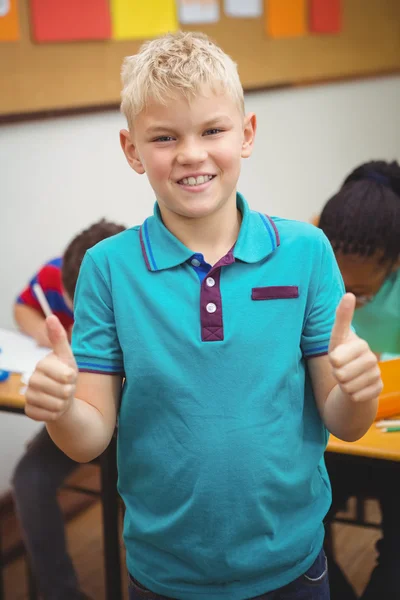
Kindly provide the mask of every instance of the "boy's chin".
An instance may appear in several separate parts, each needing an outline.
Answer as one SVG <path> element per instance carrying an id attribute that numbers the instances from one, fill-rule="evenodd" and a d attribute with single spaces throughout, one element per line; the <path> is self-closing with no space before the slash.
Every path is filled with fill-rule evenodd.
<path id="1" fill-rule="evenodd" d="M 188 202 L 182 209 L 183 216 L 190 218 L 197 218 L 199 219 L 211 216 L 216 213 L 217 213 L 220 208 L 222 203 L 216 199 L 212 200 L 208 199 L 203 201 L 198 197 L 197 201 L 194 199 Z"/>

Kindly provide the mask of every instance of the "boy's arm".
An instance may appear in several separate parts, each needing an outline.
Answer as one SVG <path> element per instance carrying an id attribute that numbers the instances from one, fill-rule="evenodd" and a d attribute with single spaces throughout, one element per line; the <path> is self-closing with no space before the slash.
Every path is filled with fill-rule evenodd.
<path id="1" fill-rule="evenodd" d="M 39 346 L 51 347 L 51 345 L 47 334 L 45 318 L 39 311 L 32 307 L 21 303 L 16 303 L 14 306 L 14 318 L 16 323 L 21 331 L 35 339 Z"/>
<path id="2" fill-rule="evenodd" d="M 378 405 L 378 397 L 383 387 L 376 356 L 370 349 L 367 343 L 356 335 L 351 329 L 351 325 L 355 306 L 355 297 L 351 294 L 345 294 L 337 310 L 335 323 L 331 335 L 328 355 L 309 359 L 308 365 L 318 409 L 328 430 L 337 437 L 346 441 L 355 441 L 364 435 L 374 420 Z"/>
<path id="3" fill-rule="evenodd" d="M 64 330 L 57 317 L 51 316 L 46 320 L 47 330 L 53 352 L 40 361 L 30 379 L 27 391 L 25 412 L 32 419 L 45 422 L 50 436 L 59 448 L 76 462 L 89 462 L 102 453 L 109 444 L 115 428 L 121 389 L 122 377 L 118 375 L 107 375 L 91 373 L 82 373 L 78 375 L 78 369 Z"/>

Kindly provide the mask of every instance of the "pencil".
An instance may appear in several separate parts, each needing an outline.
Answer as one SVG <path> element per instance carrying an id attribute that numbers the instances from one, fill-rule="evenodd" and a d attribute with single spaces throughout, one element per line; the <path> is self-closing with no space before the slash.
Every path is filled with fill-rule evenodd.
<path id="1" fill-rule="evenodd" d="M 385 427 L 400 426 L 400 420 L 398 419 L 385 419 L 387 420 L 383 420 L 376 422 L 376 427 L 380 428 Z"/>
<path id="2" fill-rule="evenodd" d="M 400 426 L 396 427 L 392 427 L 382 428 L 381 431 L 384 432 L 400 432 Z"/>
<path id="3" fill-rule="evenodd" d="M 45 316 L 47 317 L 53 314 L 42 288 L 41 287 L 39 283 L 34 283 L 33 286 L 33 290 Z"/>

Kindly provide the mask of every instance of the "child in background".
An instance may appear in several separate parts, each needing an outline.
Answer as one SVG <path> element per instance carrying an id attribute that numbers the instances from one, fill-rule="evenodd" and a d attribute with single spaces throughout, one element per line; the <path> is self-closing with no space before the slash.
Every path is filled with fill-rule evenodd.
<path id="1" fill-rule="evenodd" d="M 359 438 L 373 422 L 382 385 L 375 355 L 350 329 L 355 300 L 353 294 L 343 295 L 343 283 L 329 243 L 319 230 L 308 224 L 269 217 L 251 210 L 237 189 L 241 160 L 252 153 L 256 126 L 255 114 L 244 112 L 243 91 L 234 62 L 204 35 L 180 32 L 148 42 L 124 63 L 122 105 L 130 129 L 120 131 L 121 144 L 129 165 L 139 174 L 146 173 L 157 198 L 153 217 L 87 252 L 77 284 L 72 350 L 56 316 L 47 317 L 47 331 L 54 352 L 40 362 L 28 386 L 26 414 L 45 423 L 53 440 L 74 460 L 87 461 L 102 453 L 112 438 L 118 415 L 118 452 L 119 490 L 125 504 L 124 537 L 130 581 L 130 599 L 242 600 L 256 597 L 260 600 L 328 600 L 329 586 L 323 546 L 323 520 L 332 500 L 323 458 L 329 430 L 348 441 Z"/>
<path id="2" fill-rule="evenodd" d="M 32 279 L 27 286 L 18 297 L 14 306 L 14 319 L 20 330 L 24 333 L 34 338 L 39 346 L 50 347 L 50 343 L 47 336 L 45 320 L 46 316 L 37 297 L 33 286 L 39 283 L 44 293 L 47 301 L 52 312 L 57 315 L 61 323 L 66 330 L 69 338 L 71 337 L 73 321 L 72 301 L 62 282 L 62 258 L 58 257 L 47 262 Z"/>
<path id="3" fill-rule="evenodd" d="M 86 250 L 100 241 L 125 229 L 125 227 L 102 219 L 82 232 L 71 241 L 66 250 L 63 257 L 58 257 L 49 261 L 38 271 L 18 297 L 14 306 L 14 319 L 20 330 L 24 333 L 34 338 L 40 346 L 50 347 L 50 343 L 46 332 L 45 315 L 33 287 L 37 282 L 42 289 L 51 310 L 59 319 L 70 339 L 73 322 L 73 297 L 80 266 Z"/>
<path id="4" fill-rule="evenodd" d="M 374 352 L 400 355 L 400 167 L 397 162 L 373 161 L 357 167 L 345 180 L 338 193 L 327 202 L 320 217 L 319 225 L 332 244 L 347 290 L 353 292 L 358 302 L 353 321 L 356 332 L 366 340 Z M 399 568 L 400 562 L 400 500 L 397 488 L 393 483 L 397 476 L 397 471 L 391 476 L 384 464 L 371 463 L 362 470 L 342 461 L 338 465 L 334 456 L 328 453 L 326 460 L 333 491 L 332 515 L 344 505 L 351 495 L 363 495 L 379 499 L 382 515 L 382 539 L 377 543 L 378 559 L 377 565 L 362 596 L 362 600 L 376 600 L 400 598 Z M 349 583 L 331 556 L 329 561 L 332 599 L 337 600 L 354 600 L 356 596 Z"/>
<path id="5" fill-rule="evenodd" d="M 40 591 L 44 600 L 75 600 L 87 598 L 79 589 L 77 577 L 66 547 L 63 516 L 57 501 L 57 490 L 66 478 L 77 468 L 78 464 L 69 458 L 54 444 L 44 427 L 30 444 L 15 470 L 12 483 L 17 513 L 34 574 L 38 582 Z M 41 285 L 50 307 L 68 333 L 73 325 L 73 299 L 80 266 L 86 251 L 100 241 L 123 231 L 125 227 L 102 219 L 83 231 L 72 240 L 65 251 L 63 257 L 51 261 L 41 268 L 18 298 L 14 310 L 15 319 L 21 330 L 34 338 L 41 345 L 51 347 L 46 331 L 45 317 L 33 291 L 33 285 L 37 282 Z"/>

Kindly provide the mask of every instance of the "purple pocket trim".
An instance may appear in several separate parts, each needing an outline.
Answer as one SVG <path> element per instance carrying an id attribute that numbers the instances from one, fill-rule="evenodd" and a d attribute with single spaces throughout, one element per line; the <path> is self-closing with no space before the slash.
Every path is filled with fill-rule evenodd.
<path id="1" fill-rule="evenodd" d="M 252 300 L 263 300 L 284 299 L 299 298 L 299 293 L 298 286 L 268 286 L 264 287 L 252 288 Z"/>

